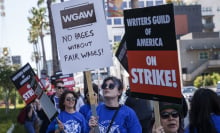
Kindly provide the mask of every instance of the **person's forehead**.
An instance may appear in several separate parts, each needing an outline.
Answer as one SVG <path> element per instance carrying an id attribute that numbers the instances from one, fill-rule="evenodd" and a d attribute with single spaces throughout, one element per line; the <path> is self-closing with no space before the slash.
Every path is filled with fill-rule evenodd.
<path id="1" fill-rule="evenodd" d="M 114 83 L 114 81 L 110 79 L 105 82 L 107 83 Z"/>
<path id="2" fill-rule="evenodd" d="M 168 109 L 161 110 L 163 111 L 161 112 L 170 112 L 177 111 L 177 110 L 170 108 Z"/>
<path id="3" fill-rule="evenodd" d="M 65 96 L 68 97 L 74 97 L 73 94 L 69 93 Z"/>

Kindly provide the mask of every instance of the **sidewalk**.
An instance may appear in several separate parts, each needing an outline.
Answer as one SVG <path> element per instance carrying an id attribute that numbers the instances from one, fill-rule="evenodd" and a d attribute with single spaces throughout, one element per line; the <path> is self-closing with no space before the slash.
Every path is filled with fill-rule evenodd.
<path id="1" fill-rule="evenodd" d="M 14 131 L 14 126 L 16 125 L 12 124 L 10 128 L 8 129 L 7 133 L 12 133 L 13 129 Z"/>

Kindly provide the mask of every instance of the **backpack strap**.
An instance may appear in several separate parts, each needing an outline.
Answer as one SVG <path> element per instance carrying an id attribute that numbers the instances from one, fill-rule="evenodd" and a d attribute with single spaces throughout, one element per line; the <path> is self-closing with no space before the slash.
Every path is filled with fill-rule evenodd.
<path id="1" fill-rule="evenodd" d="M 117 110 L 116 110 L 113 116 L 109 125 L 106 133 L 108 133 L 109 132 L 115 118 L 121 106 L 120 104 Z"/>

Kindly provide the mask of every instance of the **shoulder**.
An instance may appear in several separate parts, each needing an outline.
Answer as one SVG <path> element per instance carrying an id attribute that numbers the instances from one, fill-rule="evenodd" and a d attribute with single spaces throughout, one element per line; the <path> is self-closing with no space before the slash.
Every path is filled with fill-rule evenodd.
<path id="1" fill-rule="evenodd" d="M 85 104 L 81 106 L 79 112 L 85 110 L 90 110 L 90 105 L 89 104 Z"/>
<path id="2" fill-rule="evenodd" d="M 126 105 L 121 105 L 121 110 L 125 111 L 132 114 L 133 113 L 135 113 L 133 109 L 130 107 Z"/>
<path id="3" fill-rule="evenodd" d="M 55 96 L 55 94 L 51 95 L 49 97 L 52 102 L 55 102 L 53 100 Z"/>
<path id="4" fill-rule="evenodd" d="M 184 133 L 189 133 L 189 126 L 187 126 L 184 131 Z"/>
<path id="5" fill-rule="evenodd" d="M 213 121 L 215 124 L 216 125 L 219 127 L 220 127 L 220 115 L 212 114 L 211 117 Z"/>

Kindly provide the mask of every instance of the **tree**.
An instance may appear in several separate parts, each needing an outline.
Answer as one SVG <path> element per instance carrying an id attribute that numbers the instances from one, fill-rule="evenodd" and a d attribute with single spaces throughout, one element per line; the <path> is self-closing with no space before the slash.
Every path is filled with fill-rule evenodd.
<path id="1" fill-rule="evenodd" d="M 40 7 L 38 8 L 32 7 L 31 11 L 30 11 L 32 16 L 30 17 L 28 17 L 28 21 L 31 25 L 32 26 L 28 29 L 29 31 L 29 36 L 28 41 L 33 44 L 36 45 L 38 44 L 38 38 L 40 38 L 41 45 L 43 57 L 43 70 L 44 68 L 47 72 L 46 54 L 45 51 L 44 40 L 43 40 L 45 35 L 48 34 L 49 24 L 48 20 L 46 18 L 46 8 Z M 35 52 L 41 53 L 35 49 L 34 53 Z"/>
<path id="2" fill-rule="evenodd" d="M 57 0 L 38 0 L 38 5 L 43 5 L 45 1 L 46 1 L 48 12 L 49 23 L 51 36 L 51 40 L 52 54 L 53 67 L 53 71 L 54 73 L 58 71 L 60 71 L 60 67 L 58 58 L 57 45 L 56 40 L 54 27 L 53 22 L 51 8 L 51 3 L 55 2 Z M 63 2 L 63 0 L 60 1 Z"/>
<path id="3" fill-rule="evenodd" d="M 6 113 L 8 113 L 9 107 L 9 98 L 12 94 L 13 89 L 15 89 L 14 85 L 13 84 L 10 79 L 10 76 L 16 72 L 20 66 L 21 65 L 10 65 L 10 63 L 6 63 L 8 62 L 6 60 L 7 56 L 4 56 L 0 58 L 0 87 L 4 90 L 1 92 L 5 93 L 3 94 L 4 96 L 4 100 L 6 108 Z"/>
<path id="4" fill-rule="evenodd" d="M 196 79 L 194 81 L 194 86 L 199 87 L 197 88 L 208 86 L 216 86 L 218 81 L 220 81 L 220 74 L 218 73 L 213 73 L 209 74 L 204 75 L 206 74 L 204 74 L 196 77 Z"/>

